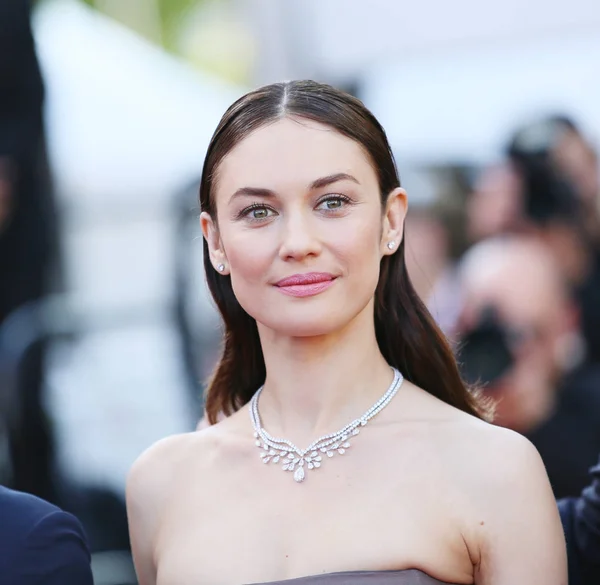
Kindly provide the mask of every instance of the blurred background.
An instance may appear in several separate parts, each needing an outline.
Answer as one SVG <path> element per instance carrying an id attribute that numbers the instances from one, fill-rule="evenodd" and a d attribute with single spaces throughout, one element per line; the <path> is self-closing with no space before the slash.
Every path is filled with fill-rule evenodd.
<path id="1" fill-rule="evenodd" d="M 543 456 L 557 497 L 574 496 L 589 482 L 587 471 L 600 453 L 600 170 L 597 147 L 600 134 L 600 5 L 597 0 L 444 1 L 246 0 L 0 0 L 0 483 L 52 500 L 81 518 L 90 539 L 96 585 L 134 584 L 123 499 L 126 474 L 134 459 L 153 442 L 171 433 L 193 430 L 202 412 L 202 384 L 219 354 L 220 325 L 204 284 L 197 190 L 206 147 L 222 113 L 233 100 L 257 85 L 294 78 L 311 78 L 330 83 L 359 96 L 386 127 L 411 204 L 407 227 L 407 260 L 414 285 L 456 348 L 465 378 L 498 399 L 498 422 L 529 436 Z"/>

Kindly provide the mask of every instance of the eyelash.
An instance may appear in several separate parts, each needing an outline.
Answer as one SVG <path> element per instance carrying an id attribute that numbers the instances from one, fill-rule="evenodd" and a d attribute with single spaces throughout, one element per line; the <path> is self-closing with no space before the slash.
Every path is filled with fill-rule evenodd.
<path id="1" fill-rule="evenodd" d="M 275 211 L 273 208 L 266 205 L 265 204 L 253 203 L 240 211 L 237 217 L 239 219 L 249 219 L 257 222 L 264 221 L 264 219 L 248 217 L 253 210 L 260 209 L 265 209 Z M 340 201 L 345 204 L 353 203 L 351 199 L 345 195 L 341 194 L 330 194 L 321 198 L 317 203 L 317 207 L 328 201 Z M 333 213 L 339 210 L 336 209 L 327 210 L 327 211 Z"/>

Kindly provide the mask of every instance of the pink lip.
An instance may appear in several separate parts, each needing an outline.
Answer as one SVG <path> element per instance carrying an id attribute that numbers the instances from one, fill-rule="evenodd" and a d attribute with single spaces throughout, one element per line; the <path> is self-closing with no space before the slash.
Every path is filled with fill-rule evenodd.
<path id="1" fill-rule="evenodd" d="M 334 282 L 335 278 L 332 274 L 326 273 L 306 273 L 304 274 L 296 274 L 278 281 L 275 285 L 282 293 L 296 297 L 304 297 L 317 295 L 330 287 Z"/>

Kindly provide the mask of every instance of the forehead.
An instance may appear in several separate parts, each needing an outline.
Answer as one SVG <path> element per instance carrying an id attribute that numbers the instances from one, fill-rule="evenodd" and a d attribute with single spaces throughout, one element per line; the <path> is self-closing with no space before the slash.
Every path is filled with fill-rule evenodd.
<path id="1" fill-rule="evenodd" d="M 377 178 L 368 156 L 359 143 L 345 136 L 328 126 L 308 120 L 293 118 L 284 118 L 273 123 L 257 129 L 239 142 L 223 159 L 218 170 L 217 193 L 230 193 L 241 187 L 249 186 L 270 188 L 275 190 L 308 185 L 317 178 L 341 172 L 353 175 L 361 185 L 368 187 L 377 187 Z"/>

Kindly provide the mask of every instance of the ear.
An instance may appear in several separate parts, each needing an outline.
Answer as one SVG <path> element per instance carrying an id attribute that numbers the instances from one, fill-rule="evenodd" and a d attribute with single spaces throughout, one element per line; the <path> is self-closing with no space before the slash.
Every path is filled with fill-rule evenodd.
<path id="1" fill-rule="evenodd" d="M 213 266 L 220 275 L 229 274 L 229 268 L 224 250 L 223 249 L 217 225 L 208 212 L 202 212 L 200 216 L 200 224 L 203 235 L 208 245 L 210 259 Z M 222 266 L 222 270 L 218 269 Z"/>
<path id="2" fill-rule="evenodd" d="M 402 241 L 404 229 L 404 222 L 408 208 L 408 202 L 407 195 L 404 189 L 400 188 L 395 188 L 389 195 L 387 201 L 383 224 L 381 246 L 381 251 L 382 255 L 389 255 L 395 253 Z"/>

